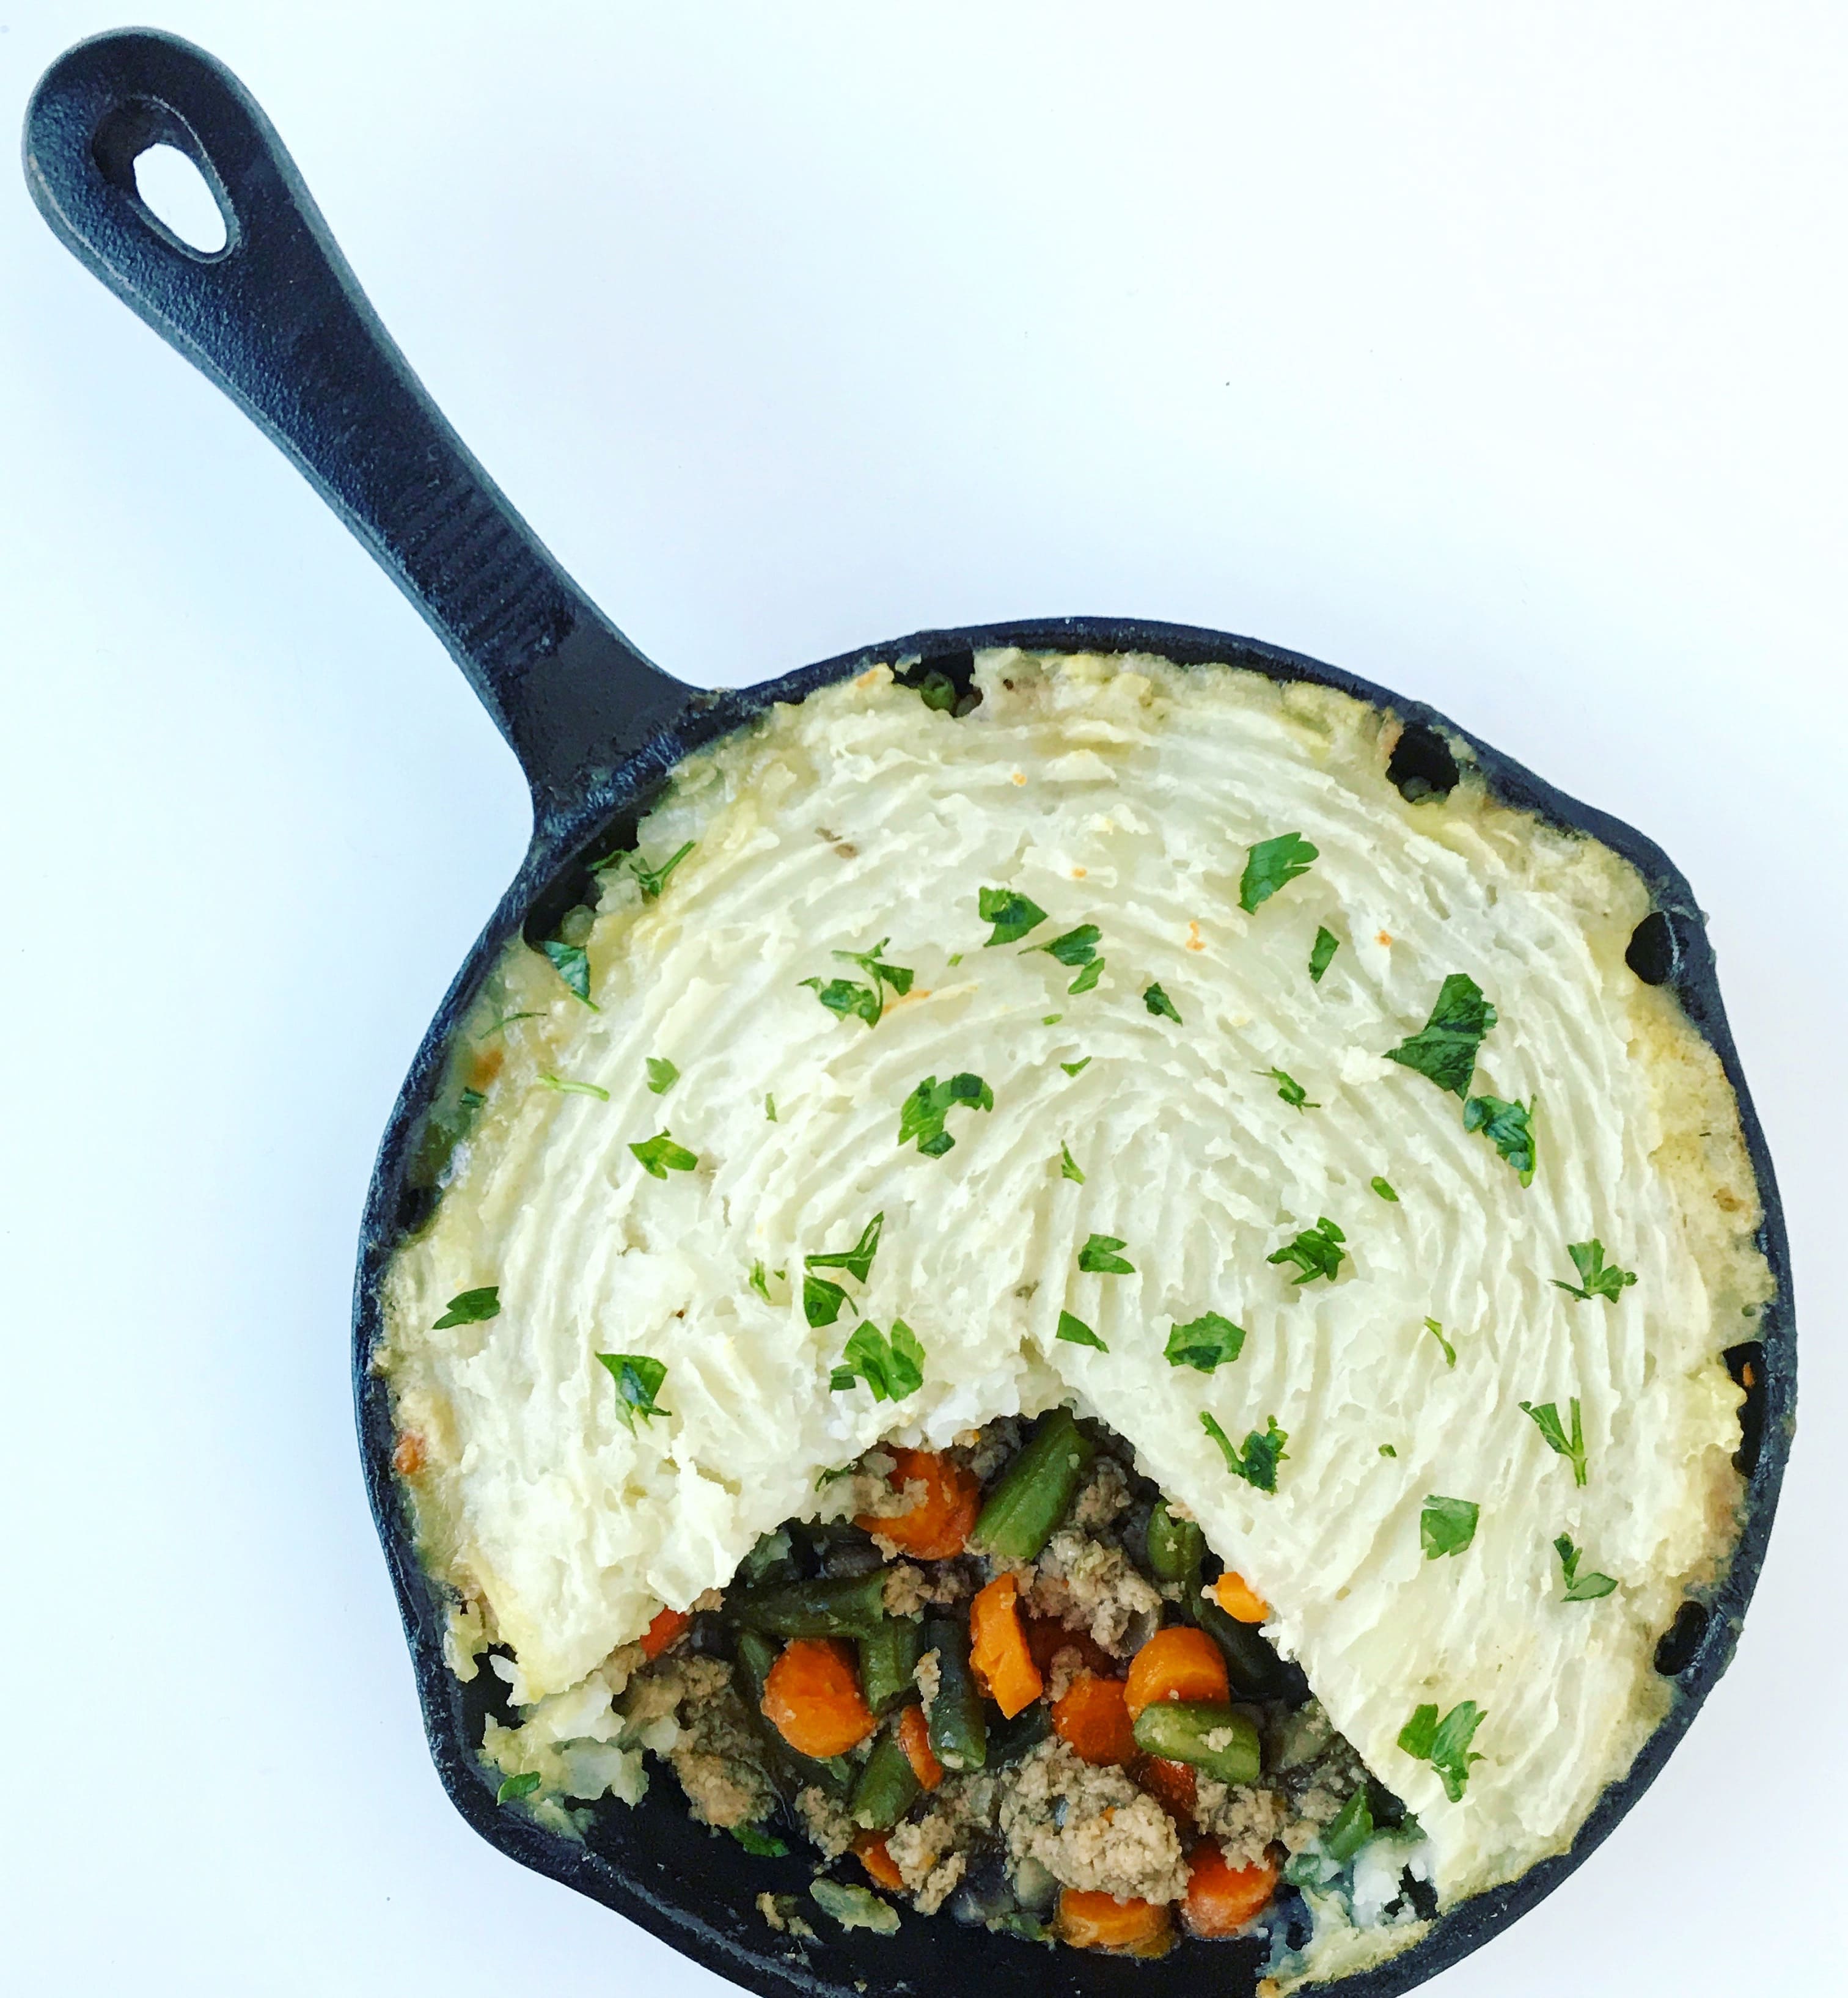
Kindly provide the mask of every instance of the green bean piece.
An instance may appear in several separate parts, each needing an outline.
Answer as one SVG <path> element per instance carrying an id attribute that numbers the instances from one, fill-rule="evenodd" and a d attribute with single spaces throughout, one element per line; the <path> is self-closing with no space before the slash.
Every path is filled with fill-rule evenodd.
<path id="1" fill-rule="evenodd" d="M 735 1592 L 727 1601 L 727 1611 L 743 1628 L 785 1638 L 860 1636 L 872 1631 L 884 1619 L 884 1575 L 877 1570 L 864 1575 L 843 1578 L 826 1578 L 760 1589 L 748 1588 Z"/>
<path id="2" fill-rule="evenodd" d="M 1215 1640 L 1226 1660 L 1230 1689 L 1237 1699 L 1256 1701 L 1288 1698 L 1293 1689 L 1288 1669 L 1254 1626 L 1242 1623 L 1230 1616 L 1210 1595 L 1201 1591 L 1192 1596 L 1189 1606 L 1198 1626 Z"/>
<path id="3" fill-rule="evenodd" d="M 1078 1429 L 1070 1411 L 1061 1406 L 1050 1412 L 987 1499 L 969 1540 L 971 1547 L 1004 1560 L 1028 1561 L 1036 1558 L 1064 1519 L 1095 1453 L 1094 1447 Z"/>
<path id="4" fill-rule="evenodd" d="M 863 1695 L 869 1708 L 875 1713 L 882 1713 L 914 1685 L 915 1668 L 922 1650 L 922 1625 L 914 1619 L 888 1616 L 858 1640 L 860 1672 Z"/>
<path id="5" fill-rule="evenodd" d="M 736 1666 L 743 1679 L 747 1702 L 754 1711 L 761 1705 L 769 1673 L 778 1654 L 778 1647 L 767 1637 L 754 1630 L 746 1630 L 738 1632 L 735 1645 Z"/>
<path id="6" fill-rule="evenodd" d="M 1197 1586 L 1197 1576 L 1205 1551 L 1204 1533 L 1196 1522 L 1175 1518 L 1165 1502 L 1158 1502 L 1151 1512 L 1146 1537 L 1149 1567 L 1158 1581 L 1181 1583 Z"/>
<path id="7" fill-rule="evenodd" d="M 1235 1787 L 1252 1783 L 1261 1772 L 1261 1757 L 1258 1730 L 1250 1720 L 1227 1706 L 1216 1703 L 1157 1701 L 1145 1707 L 1133 1723 L 1134 1739 L 1144 1751 L 1166 1759 L 1188 1763 Z"/>
<path id="8" fill-rule="evenodd" d="M 922 1786 L 901 1744 L 895 1727 L 881 1731 L 868 1758 L 860 1772 L 849 1805 L 849 1813 L 861 1828 L 883 1833 L 895 1825 L 922 1792 Z"/>
<path id="9" fill-rule="evenodd" d="M 1050 1705 L 1041 1699 L 1022 1710 L 1011 1720 L 1003 1719 L 988 1730 L 987 1758 L 984 1767 L 991 1771 L 1020 1761 L 1030 1750 L 1051 1733 L 1052 1725 Z"/>
<path id="10" fill-rule="evenodd" d="M 936 1652 L 939 1686 L 927 1713 L 928 1735 L 933 1751 L 946 1771 L 967 1772 L 986 1766 L 987 1729 L 982 1699 L 969 1664 L 967 1630 L 949 1617 L 932 1617 L 926 1621 L 922 1634 L 923 1649 Z"/>

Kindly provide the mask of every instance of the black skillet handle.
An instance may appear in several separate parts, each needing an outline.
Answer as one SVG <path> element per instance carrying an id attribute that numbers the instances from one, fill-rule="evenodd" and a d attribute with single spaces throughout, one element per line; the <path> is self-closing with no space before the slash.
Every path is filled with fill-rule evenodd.
<path id="1" fill-rule="evenodd" d="M 132 29 L 99 36 L 68 50 L 40 81 L 26 113 L 23 160 L 30 192 L 51 228 L 81 262 L 232 398 L 288 454 L 407 595 L 443 640 L 521 760 L 541 824 L 580 798 L 600 774 L 677 719 L 694 696 L 652 664 L 590 603 L 515 511 L 446 423 L 372 309 L 269 121 L 237 80 L 207 54 L 171 35 Z M 225 247 L 207 254 L 184 243 L 155 217 L 137 192 L 134 160 L 158 143 L 185 151 L 213 190 L 227 226 Z"/>

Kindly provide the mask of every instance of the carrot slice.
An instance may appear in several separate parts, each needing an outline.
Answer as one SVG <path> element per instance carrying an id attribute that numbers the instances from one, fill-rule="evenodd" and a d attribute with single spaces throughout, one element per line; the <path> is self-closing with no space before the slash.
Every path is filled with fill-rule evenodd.
<path id="1" fill-rule="evenodd" d="M 871 1733 L 877 1723 L 860 1693 L 851 1649 L 840 1639 L 795 1639 L 786 1646 L 767 1674 L 761 1709 L 791 1747 L 812 1759 L 825 1760 L 848 1751 Z"/>
<path id="2" fill-rule="evenodd" d="M 902 1889 L 904 1884 L 902 1874 L 891 1855 L 885 1838 L 877 1833 L 865 1832 L 855 1839 L 853 1849 L 867 1874 L 877 1885 L 891 1889 Z"/>
<path id="3" fill-rule="evenodd" d="M 677 1611 L 664 1607 L 652 1619 L 640 1640 L 645 1657 L 651 1661 L 660 1656 L 689 1628 L 693 1619 L 690 1612 Z"/>
<path id="4" fill-rule="evenodd" d="M 1030 1652 L 1017 1606 L 1018 1582 L 1015 1575 L 1005 1572 L 985 1586 L 971 1603 L 971 1664 L 979 1682 L 1009 1720 L 1038 1700 L 1043 1691 L 1043 1680 Z"/>
<path id="5" fill-rule="evenodd" d="M 981 1485 L 971 1472 L 937 1452 L 897 1447 L 891 1451 L 895 1460 L 889 1481 L 894 1490 L 901 1492 L 915 1481 L 925 1485 L 923 1498 L 902 1513 L 885 1517 L 869 1514 L 858 1516 L 855 1523 L 864 1530 L 882 1536 L 909 1555 L 924 1560 L 944 1559 L 961 1553 L 981 1509 Z"/>
<path id="6" fill-rule="evenodd" d="M 1212 1585 L 1210 1592 L 1222 1609 L 1237 1621 L 1248 1624 L 1261 1624 L 1269 1618 L 1270 1607 L 1237 1573 L 1223 1572 Z"/>
<path id="7" fill-rule="evenodd" d="M 1191 1858 L 1189 1882 L 1183 1906 L 1183 1918 L 1189 1931 L 1198 1937 L 1213 1938 L 1229 1937 L 1241 1932 L 1269 1905 L 1277 1885 L 1278 1871 L 1267 1862 L 1241 1868 L 1230 1865 L 1216 1844 L 1203 1841 Z"/>
<path id="8" fill-rule="evenodd" d="M 1216 1643 L 1201 1630 L 1178 1624 L 1158 1630 L 1137 1653 L 1130 1666 L 1125 1689 L 1131 1719 L 1156 1700 L 1226 1703 L 1230 1699 L 1229 1680 L 1223 1658 Z"/>
<path id="9" fill-rule="evenodd" d="M 1121 1681 L 1085 1675 L 1075 1681 L 1052 1709 L 1054 1731 L 1083 1761 L 1093 1765 L 1127 1765 L 1139 1754 Z"/>
<path id="10" fill-rule="evenodd" d="M 1068 1888 L 1061 1890 L 1055 1926 L 1061 1939 L 1074 1947 L 1106 1950 L 1138 1957 L 1155 1957 L 1165 1954 L 1174 1941 L 1173 1926 L 1167 1906 L 1137 1899 L 1122 1899 L 1106 1893 L 1080 1891 Z"/>
<path id="11" fill-rule="evenodd" d="M 901 1713 L 898 1725 L 898 1738 L 917 1779 L 926 1792 L 934 1791 L 942 1784 L 945 1772 L 929 1742 L 927 1720 L 921 1706 L 915 1703 L 906 1706 Z"/>
<path id="12" fill-rule="evenodd" d="M 1140 1785 L 1184 1825 L 1191 1827 L 1194 1823 L 1197 1799 L 1197 1773 L 1190 1765 L 1151 1756 L 1135 1772 Z"/>
<path id="13" fill-rule="evenodd" d="M 415 1432 L 406 1431 L 400 1436 L 393 1451 L 392 1462 L 393 1469 L 403 1477 L 414 1476 L 424 1468 L 426 1460 L 426 1452 L 422 1436 Z"/>

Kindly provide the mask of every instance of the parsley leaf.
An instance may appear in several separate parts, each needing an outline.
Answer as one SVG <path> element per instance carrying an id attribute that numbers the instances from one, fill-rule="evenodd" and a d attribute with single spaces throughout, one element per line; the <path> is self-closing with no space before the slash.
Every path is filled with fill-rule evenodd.
<path id="1" fill-rule="evenodd" d="M 1061 1310 L 1055 1336 L 1060 1340 L 1090 1347 L 1108 1353 L 1108 1346 L 1093 1329 L 1068 1311 Z"/>
<path id="2" fill-rule="evenodd" d="M 506 1777 L 498 1787 L 496 1799 L 497 1805 L 521 1800 L 533 1794 L 540 1786 L 542 1778 L 538 1772 L 530 1772 Z"/>
<path id="3" fill-rule="evenodd" d="M 1381 1457 L 1396 1459 L 1397 1455 L 1396 1447 L 1389 1443 L 1385 1443 L 1379 1446 L 1378 1453 Z"/>
<path id="4" fill-rule="evenodd" d="M 666 1369 L 665 1364 L 655 1358 L 641 1355 L 598 1353 L 596 1357 L 610 1372 L 616 1384 L 617 1412 L 632 1433 L 636 1415 L 647 1419 L 672 1412 L 659 1406 L 655 1398 L 664 1381 Z"/>
<path id="5" fill-rule="evenodd" d="M 902 997 L 909 993 L 915 977 L 915 970 L 884 962 L 882 956 L 890 940 L 889 937 L 882 939 L 865 953 L 836 949 L 831 953 L 837 958 L 857 964 L 877 985 L 887 985 Z"/>
<path id="6" fill-rule="evenodd" d="M 1060 1063 L 1061 1067 L 1069 1077 L 1074 1077 L 1090 1063 L 1092 1058 L 1088 1056 L 1073 1062 Z"/>
<path id="7" fill-rule="evenodd" d="M 884 1011 L 882 997 L 876 987 L 863 986 L 842 978 L 824 981 L 817 976 L 798 982 L 803 987 L 814 990 L 821 1004 L 841 1018 L 859 1017 L 870 1026 L 876 1026 Z"/>
<path id="8" fill-rule="evenodd" d="M 562 1078 L 551 1073 L 542 1073 L 536 1077 L 539 1084 L 558 1094 L 580 1095 L 607 1102 L 610 1100 L 610 1091 L 596 1084 Z"/>
<path id="9" fill-rule="evenodd" d="M 1483 1131 L 1501 1156 L 1518 1174 L 1523 1187 L 1531 1185 L 1535 1170 L 1535 1140 L 1531 1120 L 1533 1104 L 1503 1100 L 1490 1095 L 1469 1098 L 1465 1104 L 1463 1123 L 1466 1132 Z"/>
<path id="10" fill-rule="evenodd" d="M 1370 1181 L 1371 1188 L 1380 1198 L 1396 1205 L 1400 1198 L 1390 1184 L 1382 1177 L 1376 1176 Z"/>
<path id="11" fill-rule="evenodd" d="M 1473 1765 L 1485 1758 L 1470 1751 L 1469 1744 L 1486 1713 L 1473 1701 L 1465 1701 L 1439 1720 L 1436 1704 L 1420 1705 L 1400 1733 L 1397 1746 L 1417 1761 L 1429 1762 L 1441 1779 L 1447 1797 L 1453 1803 L 1462 1801 Z"/>
<path id="12" fill-rule="evenodd" d="M 1245 1330 L 1215 1312 L 1209 1311 L 1189 1322 L 1172 1326 L 1164 1352 L 1171 1366 L 1188 1365 L 1203 1373 L 1210 1374 L 1220 1365 L 1237 1359 L 1247 1335 Z"/>
<path id="13" fill-rule="evenodd" d="M 1135 1266 L 1116 1253 L 1126 1246 L 1123 1239 L 1093 1232 L 1078 1253 L 1078 1264 L 1081 1273 L 1118 1274 L 1133 1274 Z"/>
<path id="14" fill-rule="evenodd" d="M 1287 1456 L 1283 1447 L 1289 1436 L 1278 1426 L 1274 1416 L 1268 1416 L 1265 1432 L 1248 1432 L 1241 1450 L 1234 1446 L 1220 1423 L 1209 1412 L 1201 1412 L 1201 1426 L 1218 1447 L 1230 1471 L 1259 1490 L 1275 1493 L 1278 1466 Z"/>
<path id="15" fill-rule="evenodd" d="M 658 1179 L 665 1179 L 669 1170 L 691 1171 L 697 1166 L 697 1155 L 675 1142 L 666 1129 L 643 1142 L 632 1142 L 628 1148 L 648 1173 Z"/>
<path id="16" fill-rule="evenodd" d="M 833 1324 L 844 1305 L 850 1306 L 858 1315 L 859 1308 L 852 1302 L 843 1285 L 805 1272 L 803 1281 L 803 1303 L 808 1323 L 816 1329 Z"/>
<path id="17" fill-rule="evenodd" d="M 1319 983 L 1339 949 L 1339 940 L 1326 928 L 1319 925 L 1308 961 L 1309 972 L 1313 983 Z"/>
<path id="18" fill-rule="evenodd" d="M 1041 1025 L 1049 1026 L 1060 1023 L 1063 1018 L 1063 1014 L 1057 1013 L 1042 1017 Z"/>
<path id="19" fill-rule="evenodd" d="M 776 1122 L 779 1121 L 773 1094 L 767 1093 L 764 1098 L 765 1115 L 767 1121 Z"/>
<path id="20" fill-rule="evenodd" d="M 985 949 L 1015 942 L 1047 919 L 1047 912 L 1026 897 L 1012 891 L 983 887 L 978 892 L 978 910 L 981 920 L 993 924 L 992 935 L 985 942 Z"/>
<path id="21" fill-rule="evenodd" d="M 582 945 L 566 944 L 555 939 L 545 941 L 542 947 L 568 988 L 592 1010 L 599 1010 L 590 997 L 590 962 L 587 952 Z"/>
<path id="22" fill-rule="evenodd" d="M 842 1363 L 832 1371 L 830 1388 L 839 1392 L 852 1388 L 857 1378 L 864 1380 L 877 1402 L 902 1400 L 922 1385 L 925 1352 L 916 1337 L 902 1319 L 894 1319 L 889 1341 L 869 1320 L 858 1326 L 846 1342 Z"/>
<path id="23" fill-rule="evenodd" d="M 638 850 L 626 854 L 619 854 L 598 865 L 598 872 L 620 866 L 626 862 L 645 900 L 657 900 L 673 873 L 694 849 L 695 842 L 689 840 L 658 868 L 649 868 Z"/>
<path id="24" fill-rule="evenodd" d="M 749 1279 L 750 1286 L 768 1303 L 771 1301 L 765 1266 L 762 1259 L 753 1260 Z"/>
<path id="25" fill-rule="evenodd" d="M 1289 832 L 1260 842 L 1251 848 L 1240 883 L 1240 907 L 1250 914 L 1295 878 L 1306 872 L 1320 851 L 1296 832 Z"/>
<path id="26" fill-rule="evenodd" d="M 1421 1520 L 1421 1540 L 1424 1557 L 1428 1561 L 1459 1554 L 1470 1545 L 1475 1536 L 1480 1509 L 1475 1502 L 1428 1494 L 1425 1499 Z"/>
<path id="27" fill-rule="evenodd" d="M 646 1057 L 647 1087 L 650 1092 L 659 1095 L 666 1094 L 680 1078 L 680 1072 L 673 1063 L 666 1058 Z"/>
<path id="28" fill-rule="evenodd" d="M 995 1101 L 991 1087 L 979 1077 L 963 1072 L 940 1084 L 933 1075 L 920 1082 L 902 1105 L 897 1142 L 901 1147 L 915 1138 L 920 1153 L 930 1157 L 942 1156 L 957 1142 L 944 1128 L 948 1111 L 956 1105 L 991 1112 Z"/>
<path id="29" fill-rule="evenodd" d="M 459 1094 L 459 1107 L 465 1112 L 472 1112 L 478 1110 L 486 1103 L 485 1092 L 471 1087 L 465 1087 Z"/>
<path id="30" fill-rule="evenodd" d="M 1294 1078 L 1282 1070 L 1273 1067 L 1267 1070 L 1253 1072 L 1276 1082 L 1278 1098 L 1299 1111 L 1307 1108 L 1322 1108 L 1320 1104 L 1306 1099 L 1305 1089 Z"/>
<path id="31" fill-rule="evenodd" d="M 1320 1217 L 1313 1229 L 1305 1229 L 1266 1259 L 1270 1264 L 1295 1263 L 1300 1273 L 1291 1281 L 1296 1284 L 1306 1284 L 1320 1276 L 1333 1281 L 1344 1258 L 1344 1234 L 1340 1228 L 1326 1217 Z"/>
<path id="32" fill-rule="evenodd" d="M 758 1824 L 736 1824 L 730 1827 L 732 1835 L 746 1851 L 756 1856 L 776 1858 L 787 1856 L 790 1848 L 782 1839 L 764 1831 Z"/>
<path id="33" fill-rule="evenodd" d="M 1600 1296 L 1611 1302 L 1616 1301 L 1622 1289 L 1638 1281 L 1634 1273 L 1604 1264 L 1602 1243 L 1595 1238 L 1586 1243 L 1567 1244 L 1569 1253 L 1578 1272 L 1581 1283 L 1576 1285 L 1562 1280 L 1551 1280 L 1552 1284 L 1583 1302 L 1595 1296 Z"/>
<path id="34" fill-rule="evenodd" d="M 1497 1023 L 1497 1011 L 1472 978 L 1460 973 L 1445 977 L 1426 1026 L 1386 1053 L 1386 1058 L 1410 1067 L 1459 1098 L 1466 1098 L 1483 1039 Z"/>
<path id="35" fill-rule="evenodd" d="M 1524 1401 L 1519 1405 L 1536 1425 L 1550 1449 L 1571 1461 L 1576 1485 L 1583 1488 L 1587 1483 L 1587 1453 L 1583 1433 L 1580 1399 L 1575 1396 L 1570 1401 L 1571 1434 L 1569 1439 L 1560 1419 L 1556 1402 L 1536 1405 Z"/>
<path id="36" fill-rule="evenodd" d="M 433 1329 L 440 1329 L 485 1322 L 497 1316 L 501 1308 L 497 1284 L 465 1291 L 451 1298 L 444 1315 L 434 1322 Z"/>
<path id="37" fill-rule="evenodd" d="M 1073 1159 L 1068 1145 L 1061 1144 L 1061 1177 L 1081 1184 L 1085 1182 L 1085 1176 Z"/>
<path id="38" fill-rule="evenodd" d="M 1441 1324 L 1434 1318 L 1428 1317 L 1424 1319 L 1424 1327 L 1436 1340 L 1445 1354 L 1447 1367 L 1453 1368 L 1456 1363 L 1456 1353 L 1453 1344 L 1445 1336 Z"/>
<path id="39" fill-rule="evenodd" d="M 863 1284 L 869 1280 L 871 1265 L 877 1251 L 884 1219 L 883 1212 L 877 1213 L 865 1226 L 855 1246 L 847 1250 L 808 1254 L 803 1258 L 805 1269 L 837 1268 L 846 1270 Z"/>
<path id="40" fill-rule="evenodd" d="M 1097 985 L 1106 967 L 1106 960 L 1101 956 L 1094 959 L 1081 970 L 1068 989 L 1068 994 L 1077 995 L 1091 990 Z"/>
<path id="41" fill-rule="evenodd" d="M 1566 1586 L 1565 1601 L 1572 1602 L 1597 1600 L 1613 1593 L 1619 1585 L 1613 1578 L 1598 1573 L 1579 1573 L 1583 1550 L 1576 1547 L 1569 1537 L 1562 1535 L 1552 1543 L 1561 1561 Z"/>
<path id="42" fill-rule="evenodd" d="M 1158 983 L 1152 983 L 1143 994 L 1145 1006 L 1151 1015 L 1170 1018 L 1177 1024 L 1184 1024 L 1174 1004 Z"/>
<path id="43" fill-rule="evenodd" d="M 1043 951 L 1054 956 L 1061 963 L 1075 968 L 1091 963 L 1097 955 L 1095 947 L 1102 934 L 1095 924 L 1085 924 L 1047 943 L 1029 948 L 1030 951 Z"/>
<path id="44" fill-rule="evenodd" d="M 497 1018 L 475 1037 L 477 1042 L 483 1041 L 496 1032 L 502 1031 L 510 1024 L 524 1019 L 545 1017 L 541 1011 L 528 1011 L 509 1012 Z"/>

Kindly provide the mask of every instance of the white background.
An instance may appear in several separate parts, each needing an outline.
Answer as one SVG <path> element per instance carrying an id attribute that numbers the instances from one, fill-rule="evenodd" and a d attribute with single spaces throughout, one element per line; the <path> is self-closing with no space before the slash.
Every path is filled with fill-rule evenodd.
<path id="1" fill-rule="evenodd" d="M 1430 1988 L 1449 1998 L 1841 1989 L 1803 1916 L 1838 1899 L 1843 1782 L 1843 892 L 1848 842 L 1843 628 L 1846 17 L 1831 5 L 732 5 L 168 0 L 158 19 L 221 54 L 266 104 L 385 318 L 460 430 L 564 560 L 646 651 L 690 680 L 742 683 L 925 624 L 1068 612 L 1138 614 L 1256 633 L 1428 699 L 1562 786 L 1649 831 L 1697 884 L 1788 1204 L 1806 1338 L 1805 1429 L 1739 1659 L 1666 1772 L 1594 1862 L 1512 1932 Z M 0 1903 L 11 1989 L 65 1993 L 393 1995 L 443 1983 L 580 1994 L 722 1988 L 618 1918 L 511 1865 L 464 1828 L 431 1775 L 350 1433 L 346 1327 L 355 1228 L 377 1133 L 424 1024 L 518 857 L 525 807 L 514 763 L 440 648 L 279 455 L 55 246 L 17 185 L 0 193 L 0 890 L 5 893 L 4 1602 L 0 1705 L 12 1728 Z M 0 123 L 65 43 L 114 23 L 98 5 L 12 0 L 0 35 Z"/>

